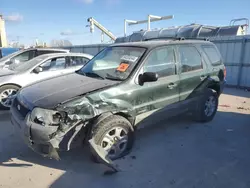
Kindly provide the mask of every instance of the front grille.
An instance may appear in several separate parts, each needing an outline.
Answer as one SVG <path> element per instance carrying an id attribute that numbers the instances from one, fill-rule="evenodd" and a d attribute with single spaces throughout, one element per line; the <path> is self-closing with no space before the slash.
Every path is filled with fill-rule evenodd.
<path id="1" fill-rule="evenodd" d="M 19 113 L 24 119 L 26 116 L 30 111 L 29 109 L 25 107 L 22 103 L 19 102 L 17 98 L 15 98 L 13 102 L 13 106 L 18 113 L 19 111 Z"/>

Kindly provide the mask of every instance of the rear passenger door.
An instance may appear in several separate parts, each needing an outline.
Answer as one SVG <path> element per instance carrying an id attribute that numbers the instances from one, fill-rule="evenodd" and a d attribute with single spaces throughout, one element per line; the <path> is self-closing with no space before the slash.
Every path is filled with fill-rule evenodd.
<path id="1" fill-rule="evenodd" d="M 72 70 L 74 70 L 72 71 L 78 70 L 84 66 L 84 65 L 90 60 L 84 57 L 78 56 L 68 56 L 67 59 L 68 59 L 67 62 L 69 62 L 69 67 L 67 68 Z"/>
<path id="2" fill-rule="evenodd" d="M 66 74 L 76 72 L 74 71 L 78 70 L 84 66 L 89 60 L 87 58 L 78 56 L 66 56 L 66 61 L 65 68 L 66 69 L 62 70 L 62 74 Z"/>
<path id="3" fill-rule="evenodd" d="M 201 88 L 199 87 L 202 83 L 205 78 L 206 78 L 206 74 L 204 70 L 204 66 L 205 66 L 202 61 L 202 57 L 200 53 L 197 48 L 193 45 L 179 45 L 178 48 L 178 59 L 180 63 L 180 101 L 188 99 L 193 99 L 198 96 L 201 91 Z"/>

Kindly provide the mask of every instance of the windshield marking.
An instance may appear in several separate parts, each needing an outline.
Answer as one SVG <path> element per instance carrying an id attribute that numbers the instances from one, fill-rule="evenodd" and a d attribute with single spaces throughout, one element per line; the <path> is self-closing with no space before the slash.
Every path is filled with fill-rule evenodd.
<path id="1" fill-rule="evenodd" d="M 125 55 L 121 57 L 121 60 L 132 62 L 137 62 L 135 61 L 139 58 L 138 57 L 130 55 Z"/>
<path id="2" fill-rule="evenodd" d="M 117 71 L 124 72 L 128 69 L 129 65 L 130 64 L 125 63 L 121 63 L 117 69 Z"/>

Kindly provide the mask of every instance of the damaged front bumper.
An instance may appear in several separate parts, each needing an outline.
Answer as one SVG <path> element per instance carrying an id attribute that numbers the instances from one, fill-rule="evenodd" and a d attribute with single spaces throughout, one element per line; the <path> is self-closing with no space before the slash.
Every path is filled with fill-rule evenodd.
<path id="1" fill-rule="evenodd" d="M 67 151 L 72 147 L 72 144 L 76 144 L 75 142 L 75 138 L 78 138 L 84 124 L 79 122 L 69 128 L 67 131 L 63 132 L 58 130 L 58 126 L 44 126 L 35 123 L 31 121 L 29 112 L 24 119 L 15 108 L 11 108 L 11 123 L 14 125 L 15 129 L 23 139 L 24 141 L 31 149 L 45 157 L 53 158 L 59 160 L 58 151 Z"/>
<path id="2" fill-rule="evenodd" d="M 65 132 L 58 131 L 58 126 L 46 127 L 35 123 L 30 120 L 30 113 L 28 113 L 26 117 L 22 118 L 16 109 L 12 107 L 11 110 L 11 122 L 14 126 L 19 135 L 23 138 L 24 142 L 34 151 L 42 156 L 52 158 L 58 160 L 60 159 L 58 151 L 69 151 L 72 147 L 76 147 L 78 144 L 82 144 L 84 137 L 86 136 L 83 128 L 85 124 L 78 122 Z M 113 161 L 109 159 L 107 152 L 100 146 L 96 145 L 92 138 L 89 142 L 92 153 L 97 157 L 99 161 L 110 168 L 115 172 L 118 172 L 119 170 L 117 166 Z M 78 142 L 75 138 L 79 138 Z"/>

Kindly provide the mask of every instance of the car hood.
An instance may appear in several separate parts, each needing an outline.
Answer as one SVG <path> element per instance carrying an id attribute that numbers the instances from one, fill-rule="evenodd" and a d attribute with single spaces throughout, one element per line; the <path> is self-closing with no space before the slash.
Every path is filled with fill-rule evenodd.
<path id="1" fill-rule="evenodd" d="M 19 94 L 19 98 L 31 108 L 38 107 L 51 109 L 56 107 L 59 104 L 73 98 L 86 93 L 106 87 L 117 84 L 117 81 L 105 80 L 98 79 L 84 76 L 76 73 L 73 73 L 46 80 L 29 86 L 22 89 Z"/>
<path id="2" fill-rule="evenodd" d="M 0 77 L 5 76 L 12 75 L 16 73 L 17 72 L 7 69 L 0 69 Z"/>

